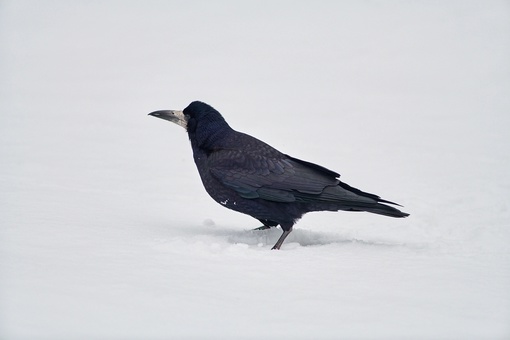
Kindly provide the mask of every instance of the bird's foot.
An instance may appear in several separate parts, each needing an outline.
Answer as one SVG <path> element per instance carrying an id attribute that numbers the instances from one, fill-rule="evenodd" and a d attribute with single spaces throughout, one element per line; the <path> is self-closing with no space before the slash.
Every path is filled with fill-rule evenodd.
<path id="1" fill-rule="evenodd" d="M 269 226 L 263 225 L 263 226 L 253 229 L 255 231 L 266 230 L 271 228 L 271 226 Z"/>

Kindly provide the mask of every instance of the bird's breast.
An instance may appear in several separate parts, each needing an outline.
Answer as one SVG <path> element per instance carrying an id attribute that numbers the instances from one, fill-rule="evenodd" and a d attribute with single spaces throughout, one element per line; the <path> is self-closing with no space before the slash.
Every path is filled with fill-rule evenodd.
<path id="1" fill-rule="evenodd" d="M 194 152 L 194 160 L 196 165 L 204 187 L 207 192 L 215 201 L 224 206 L 231 208 L 237 206 L 238 197 L 236 197 L 237 195 L 234 191 L 226 187 L 215 178 L 214 178 L 209 170 L 208 163 L 207 154 L 204 152 Z"/>

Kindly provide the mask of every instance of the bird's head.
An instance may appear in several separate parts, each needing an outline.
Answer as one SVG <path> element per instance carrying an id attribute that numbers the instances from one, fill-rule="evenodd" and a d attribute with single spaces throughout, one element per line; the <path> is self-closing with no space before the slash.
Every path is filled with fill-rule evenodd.
<path id="1" fill-rule="evenodd" d="M 183 127 L 189 131 L 194 132 L 198 125 L 205 125 L 217 123 L 226 123 L 224 119 L 219 112 L 209 105 L 199 101 L 194 101 L 183 110 L 161 110 L 148 113 L 152 116 L 170 121 L 178 125 Z"/>
<path id="2" fill-rule="evenodd" d="M 208 104 L 198 101 L 194 101 L 181 111 L 177 110 L 163 110 L 152 112 L 149 115 L 170 121 L 185 128 L 186 129 L 191 140 L 196 141 L 199 145 L 216 140 L 218 136 L 225 132 L 225 129 L 231 130 L 230 128 L 220 113 Z"/>

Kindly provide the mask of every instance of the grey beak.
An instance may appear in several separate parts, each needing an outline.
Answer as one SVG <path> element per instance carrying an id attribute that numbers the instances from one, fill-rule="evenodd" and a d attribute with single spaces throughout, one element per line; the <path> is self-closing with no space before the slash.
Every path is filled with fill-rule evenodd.
<path id="1" fill-rule="evenodd" d="M 184 111 L 174 110 L 158 110 L 160 111 L 155 111 L 148 114 L 150 115 L 159 118 L 167 120 L 183 127 L 186 129 L 187 127 L 187 116 L 182 112 Z"/>

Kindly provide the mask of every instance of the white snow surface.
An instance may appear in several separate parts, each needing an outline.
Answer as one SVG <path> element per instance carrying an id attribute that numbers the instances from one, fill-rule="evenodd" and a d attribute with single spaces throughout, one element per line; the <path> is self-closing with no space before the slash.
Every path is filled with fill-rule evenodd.
<path id="1" fill-rule="evenodd" d="M 12 1 L 0 2 L 0 339 L 510 339 L 510 4 L 506 1 L 267 1 Z M 195 167 L 184 129 L 146 115 L 157 109 L 182 109 L 194 100 L 203 100 L 218 109 L 235 129 L 254 135 L 288 154 L 337 170 L 350 185 L 402 204 L 411 217 L 401 220 L 366 213 L 328 212 L 308 214 L 297 225 L 280 251 L 270 251 L 281 230 L 251 231 L 261 225 L 252 218 L 221 207 L 206 195 Z"/>

